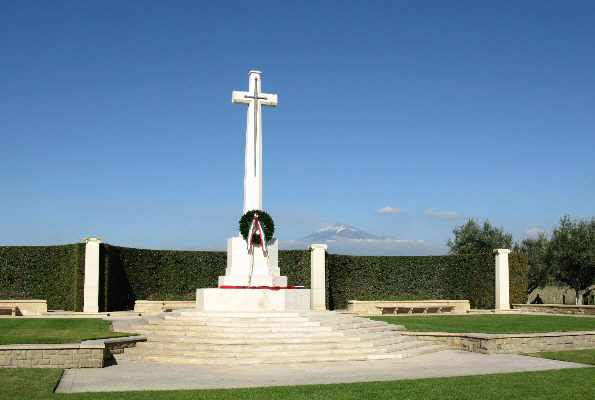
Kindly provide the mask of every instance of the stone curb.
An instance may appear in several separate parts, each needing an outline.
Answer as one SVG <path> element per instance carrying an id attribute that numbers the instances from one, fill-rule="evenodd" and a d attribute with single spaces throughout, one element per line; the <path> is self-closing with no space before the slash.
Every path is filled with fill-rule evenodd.
<path id="1" fill-rule="evenodd" d="M 544 351 L 559 351 L 588 349 L 595 348 L 595 331 L 576 331 L 572 332 L 557 332 L 513 334 L 456 333 L 444 332 L 401 332 L 405 336 L 413 336 L 420 340 L 431 340 L 434 344 L 445 345 L 452 349 L 461 350 L 485 354 L 513 354 L 532 353 Z"/>
<path id="2" fill-rule="evenodd" d="M 126 347 L 134 347 L 138 341 L 147 341 L 146 336 L 130 336 L 124 337 L 89 340 L 85 340 L 80 343 L 64 344 L 22 344 L 0 345 L 0 368 L 102 368 L 106 359 L 112 359 L 114 354 L 122 353 Z"/>

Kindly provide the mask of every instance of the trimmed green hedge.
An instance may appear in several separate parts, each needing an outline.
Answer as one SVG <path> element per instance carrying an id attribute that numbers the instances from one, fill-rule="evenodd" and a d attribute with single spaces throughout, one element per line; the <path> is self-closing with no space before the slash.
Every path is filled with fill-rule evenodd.
<path id="1" fill-rule="evenodd" d="M 47 300 L 48 309 L 59 309 L 73 311 L 82 311 L 83 305 L 84 261 L 84 243 L 67 245 L 53 246 L 0 246 L 0 297 L 8 299 L 36 299 Z"/>
<path id="2" fill-rule="evenodd" d="M 469 299 L 473 308 L 494 308 L 494 258 L 492 254 L 433 256 L 358 256 L 327 254 L 326 263 L 327 293 L 327 305 L 329 309 L 347 308 L 347 301 L 355 299 L 380 300 L 390 298 L 434 299 Z M 217 287 L 218 276 L 224 275 L 227 257 L 225 252 L 152 250 L 130 248 L 100 244 L 100 311 L 133 310 L 135 300 L 180 299 L 194 300 L 196 288 Z M 19 294 L 47 300 L 49 309 L 82 310 L 84 271 L 84 243 L 61 246 L 29 247 L 0 247 L 0 290 L 13 298 Z M 306 250 L 280 250 L 279 265 L 282 275 L 287 275 L 289 284 L 310 287 L 310 252 Z M 510 258 L 510 296 L 512 303 L 524 303 L 527 284 L 527 255 L 511 253 Z"/>
<path id="3" fill-rule="evenodd" d="M 120 247 L 102 243 L 101 247 L 102 281 L 100 285 L 104 288 L 100 300 L 100 310 L 109 311 L 133 309 L 135 300 L 159 300 L 163 299 L 194 300 L 197 288 L 208 288 L 217 287 L 219 276 L 225 275 L 227 256 L 226 252 L 204 251 L 178 251 L 141 249 Z M 310 286 L 310 255 L 308 250 L 279 251 L 279 265 L 283 274 L 287 276 L 290 284 Z"/>
<path id="4" fill-rule="evenodd" d="M 225 274 L 225 270 L 227 257 L 225 252 L 152 250 L 121 247 L 106 244 L 102 244 L 100 256 L 103 266 L 103 297 L 100 301 L 100 309 L 108 311 L 133 309 L 135 300 L 148 300 L 173 297 L 194 300 L 197 288 L 217 287 L 218 276 Z"/>
<path id="5" fill-rule="evenodd" d="M 528 256 L 524 253 L 509 253 L 509 279 L 510 301 L 511 303 L 522 304 L 526 302 L 528 285 Z"/>
<path id="6" fill-rule="evenodd" d="M 435 256 L 354 256 L 327 254 L 328 292 L 327 301 L 330 309 L 341 309 L 347 307 L 347 301 L 360 299 L 381 300 L 393 297 L 419 299 L 469 299 L 473 308 L 482 308 L 493 309 L 495 305 L 495 278 L 494 257 L 490 254 Z M 524 302 L 527 283 L 527 260 L 525 255 L 510 254 L 510 266 L 511 302 Z"/>

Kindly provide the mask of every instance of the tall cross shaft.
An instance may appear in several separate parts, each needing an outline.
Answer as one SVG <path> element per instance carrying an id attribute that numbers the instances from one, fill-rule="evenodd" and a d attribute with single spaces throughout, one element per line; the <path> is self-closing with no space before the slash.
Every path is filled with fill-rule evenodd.
<path id="1" fill-rule="evenodd" d="M 261 93 L 261 72 L 257 71 L 250 71 L 249 76 L 249 92 L 235 91 L 232 92 L 232 103 L 237 104 L 248 104 L 246 135 L 245 167 L 244 188 L 244 213 L 250 210 L 258 209 L 262 210 L 262 121 L 261 106 L 277 106 L 277 94 L 271 94 Z"/>

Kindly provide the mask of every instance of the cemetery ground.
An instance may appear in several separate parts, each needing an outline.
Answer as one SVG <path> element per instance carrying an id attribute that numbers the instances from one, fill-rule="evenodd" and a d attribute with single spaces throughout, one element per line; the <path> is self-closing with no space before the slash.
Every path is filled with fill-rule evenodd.
<path id="1" fill-rule="evenodd" d="M 0 399 L 39 399 L 91 400 L 96 399 L 174 399 L 178 400 L 187 399 L 345 399 L 422 399 L 426 400 L 459 399 L 558 399 L 562 398 L 575 399 L 591 399 L 595 397 L 595 368 L 570 369 L 530 372 L 425 379 L 359 383 L 256 388 L 240 389 L 108 392 L 59 394 L 53 392 L 63 371 L 59 369 L 8 369 L 0 370 L 0 378 L 3 383 L 3 388 L 0 392 Z M 581 362 L 583 354 L 589 354 L 592 360 L 595 355 L 595 350 L 566 352 L 565 358 Z"/>
<path id="2" fill-rule="evenodd" d="M 406 330 L 420 332 L 447 332 L 501 334 L 532 333 L 586 331 L 595 331 L 595 318 L 588 317 L 537 315 L 519 314 L 515 315 L 507 314 L 481 314 L 479 315 L 445 315 L 395 316 L 369 317 L 373 319 L 405 326 Z"/>
<path id="3" fill-rule="evenodd" d="M 515 315 L 501 314 L 493 315 L 485 314 L 483 315 L 448 315 L 432 316 L 428 315 L 418 316 L 371 317 L 371 319 L 380 320 L 399 325 L 404 325 L 407 331 L 420 332 L 433 332 L 490 333 L 497 334 L 520 333 L 562 332 L 573 331 L 595 331 L 595 318 L 587 317 L 540 315 Z M 134 334 L 111 332 L 109 327 L 110 321 L 94 318 L 1 318 L 0 323 L 0 344 L 36 344 L 75 343 L 85 340 L 129 336 Z"/>
<path id="4" fill-rule="evenodd" d="M 61 394 L 54 391 L 63 373 L 62 369 L 8 369 L 0 369 L 0 381 L 3 382 L 0 399 L 154 399 L 287 399 L 310 398 L 343 399 L 378 398 L 430 399 L 552 399 L 564 398 L 581 399 L 595 398 L 595 368 L 575 368 L 556 370 L 409 380 L 300 386 L 286 386 L 239 389 L 107 392 Z M 595 318 L 580 318 L 568 316 L 524 315 L 445 315 L 434 316 L 379 317 L 393 323 L 404 324 L 409 331 L 500 333 L 567 331 L 578 330 L 595 330 Z M 67 334 L 61 343 L 120 335 L 109 331 L 109 322 L 97 319 L 86 319 L 2 318 L 0 322 L 0 342 L 5 343 L 48 343 Z M 595 349 L 548 353 L 530 354 L 537 357 L 587 364 L 595 366 Z"/>
<path id="5" fill-rule="evenodd" d="M 113 337 L 130 336 L 125 333 L 110 332 L 110 322 L 103 319 L 93 318 L 7 318 L 5 319 L 0 319 L 0 345 L 15 344 L 46 344 L 77 343 L 84 340 L 109 338 Z"/>

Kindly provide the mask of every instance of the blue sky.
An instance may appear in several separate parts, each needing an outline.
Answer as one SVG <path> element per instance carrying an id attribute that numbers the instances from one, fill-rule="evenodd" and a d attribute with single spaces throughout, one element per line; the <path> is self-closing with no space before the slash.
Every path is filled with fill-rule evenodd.
<path id="1" fill-rule="evenodd" d="M 262 70 L 262 91 L 279 95 L 279 106 L 263 110 L 263 208 L 274 217 L 280 240 L 298 239 L 337 221 L 395 240 L 392 248 L 377 250 L 386 254 L 442 254 L 453 228 L 473 218 L 502 226 L 518 240 L 537 230 L 550 230 L 566 212 L 575 218 L 595 216 L 595 3 L 591 1 L 263 1 L 5 1 L 0 2 L 0 182 L 0 245 L 39 245 L 73 243 L 93 235 L 120 246 L 166 249 L 223 249 L 227 238 L 236 235 L 242 211 L 246 106 L 230 104 L 232 90 L 247 90 L 249 69 Z M 386 206 L 401 212 L 379 213 Z"/>

